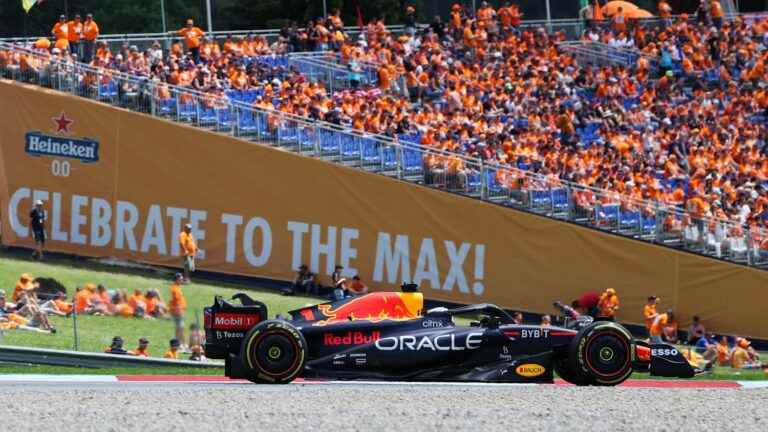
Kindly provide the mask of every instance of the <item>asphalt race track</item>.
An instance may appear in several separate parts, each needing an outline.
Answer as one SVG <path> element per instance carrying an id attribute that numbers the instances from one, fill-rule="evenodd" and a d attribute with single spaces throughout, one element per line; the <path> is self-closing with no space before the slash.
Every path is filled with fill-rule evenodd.
<path id="1" fill-rule="evenodd" d="M 5 426 L 14 431 L 105 430 L 152 431 L 229 431 L 236 430 L 283 431 L 328 430 L 351 431 L 449 431 L 453 430 L 498 431 L 690 431 L 717 430 L 763 431 L 768 429 L 768 388 L 580 388 L 556 385 L 517 386 L 513 385 L 370 384 L 338 383 L 271 386 L 240 383 L 100 382 L 2 382 L 0 386 L 0 415 Z"/>

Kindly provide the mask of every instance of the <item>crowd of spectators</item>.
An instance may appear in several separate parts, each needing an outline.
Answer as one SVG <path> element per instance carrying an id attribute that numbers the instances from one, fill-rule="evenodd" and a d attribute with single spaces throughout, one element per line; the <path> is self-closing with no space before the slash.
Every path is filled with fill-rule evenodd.
<path id="1" fill-rule="evenodd" d="M 113 54 L 105 43 L 97 42 L 91 64 L 105 71 L 101 79 L 109 79 L 109 69 L 147 77 L 155 83 L 154 96 L 160 100 L 173 97 L 166 84 L 190 87 L 212 95 L 205 103 L 217 106 L 228 100 L 229 91 L 259 90 L 251 104 L 258 108 L 295 114 L 395 138 L 406 136 L 424 146 L 478 158 L 514 169 L 497 171 L 496 182 L 509 189 L 557 187 L 564 180 L 586 188 L 574 196 L 579 211 L 591 213 L 597 204 L 618 204 L 626 210 L 652 214 L 657 207 L 687 211 L 694 222 L 670 212 L 663 229 L 681 232 L 687 225 L 716 234 L 720 241 L 750 233 L 754 245 L 768 252 L 768 214 L 766 116 L 768 105 L 765 69 L 767 19 L 723 21 L 718 0 L 704 1 L 694 20 L 684 15 L 673 16 L 668 4 L 658 6 L 663 12 L 661 25 L 647 25 L 626 20 L 619 26 L 609 15 L 602 21 L 593 19 L 582 38 L 640 51 L 637 64 L 604 66 L 581 64 L 558 44 L 566 39 L 565 33 L 519 27 L 521 15 L 517 7 L 508 3 L 497 10 L 483 2 L 475 15 L 455 4 L 447 23 L 437 17 L 427 26 L 397 35 L 388 32 L 382 20 L 373 19 L 356 38 L 345 32 L 338 11 L 300 27 L 286 26 L 274 42 L 260 36 L 228 37 L 221 43 L 210 38 L 190 20 L 167 51 L 158 42 L 144 51 L 127 44 Z M 333 50 L 340 63 L 349 65 L 351 78 L 362 61 L 377 65 L 377 82 L 331 93 L 322 82 L 314 82 L 294 68 L 261 59 L 299 50 Z M 70 36 L 78 21 L 69 22 L 66 42 L 61 27 L 55 28 L 56 44 L 41 39 L 35 46 L 58 57 L 91 59 L 87 50 Z M 448 172 L 465 181 L 468 169 L 461 158 L 424 156 L 424 168 Z M 15 61 L 23 68 L 35 68 L 35 59 L 0 54 L 0 67 Z M 531 184 L 531 173 L 538 174 L 542 184 Z M 94 33 L 82 30 L 87 43 Z M 596 196 L 589 188 L 605 191 Z"/>
<path id="2" fill-rule="evenodd" d="M 49 321 L 48 316 L 69 317 L 73 314 L 81 315 L 108 316 L 149 320 L 160 319 L 172 319 L 175 327 L 175 337 L 171 340 L 169 351 L 165 353 L 164 357 L 179 359 L 181 353 L 191 353 L 191 360 L 204 360 L 202 345 L 205 340 L 204 332 L 196 323 L 190 324 L 188 332 L 188 343 L 184 343 L 183 317 L 186 309 L 186 300 L 181 288 L 183 277 L 180 273 L 174 274 L 169 303 L 164 301 L 157 289 L 150 289 L 145 292 L 136 288 L 129 296 L 125 289 L 109 289 L 100 284 L 87 283 L 77 288 L 68 302 L 66 294 L 62 291 L 51 292 L 51 288 L 41 287 L 41 279 L 24 273 L 19 278 L 12 293 L 10 302 L 6 297 L 5 291 L 0 291 L 0 330 L 24 330 L 45 333 L 56 333 L 56 329 Z M 106 352 L 147 356 L 149 341 L 144 338 L 140 339 L 137 350 L 127 351 L 123 349 L 123 339 L 117 335 Z"/>

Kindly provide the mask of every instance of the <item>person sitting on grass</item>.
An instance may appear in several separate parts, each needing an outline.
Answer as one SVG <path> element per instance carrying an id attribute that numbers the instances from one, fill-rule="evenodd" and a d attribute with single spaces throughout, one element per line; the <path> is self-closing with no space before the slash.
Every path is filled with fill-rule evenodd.
<path id="1" fill-rule="evenodd" d="M 19 301 L 16 305 L 16 313 L 28 320 L 27 325 L 29 326 L 54 333 L 57 331 L 50 323 L 45 312 L 41 310 L 37 300 L 37 297 L 34 291 L 37 287 L 34 287 L 30 290 L 26 290 L 22 292 Z"/>
<path id="2" fill-rule="evenodd" d="M 667 323 L 662 326 L 663 339 L 667 342 L 672 344 L 676 344 L 679 340 L 678 335 L 678 324 L 677 320 L 673 318 L 669 318 Z"/>
<path id="3" fill-rule="evenodd" d="M 129 353 L 123 348 L 124 342 L 121 336 L 114 336 L 111 344 L 106 350 L 105 348 L 104 352 L 110 354 L 126 355 Z"/>
<path id="4" fill-rule="evenodd" d="M 138 340 L 138 345 L 135 349 L 128 352 L 129 355 L 136 356 L 145 357 L 149 357 L 148 347 L 149 343 L 148 339 L 143 337 Z"/>
<path id="5" fill-rule="evenodd" d="M 173 359 L 180 360 L 180 354 L 179 350 L 180 346 L 180 342 L 177 338 L 172 338 L 169 343 L 169 350 L 164 353 L 163 357 L 167 359 Z"/>
<path id="6" fill-rule="evenodd" d="M 205 357 L 203 347 L 199 345 L 191 347 L 191 354 L 189 358 L 190 361 L 206 362 L 207 358 Z"/>
<path id="7" fill-rule="evenodd" d="M 727 336 L 722 336 L 716 345 L 717 363 L 720 366 L 729 366 L 731 361 L 731 349 L 729 345 Z"/>
<path id="8" fill-rule="evenodd" d="M 111 308 L 111 297 L 105 286 L 101 284 L 99 284 L 96 289 L 91 295 L 90 299 L 92 306 L 93 310 L 93 314 L 99 315 L 98 314 L 110 316 L 114 314 L 114 312 Z"/>
<path id="9" fill-rule="evenodd" d="M 118 290 L 112 295 L 111 302 L 111 309 L 114 310 L 114 315 L 122 317 L 129 317 L 133 316 L 133 311 L 127 303 L 127 300 L 125 296 L 125 292 L 122 290 Z"/>
<path id="10" fill-rule="evenodd" d="M 91 300 L 93 292 L 91 288 L 92 284 L 85 284 L 85 286 L 77 287 L 73 300 L 75 311 L 78 315 L 90 314 L 94 313 L 95 309 Z"/>
<path id="11" fill-rule="evenodd" d="M 30 326 L 28 325 L 29 321 L 28 319 L 16 313 L 15 306 L 6 302 L 6 295 L 4 291 L 0 291 L 0 330 L 13 330 L 17 329 L 21 330 L 32 331 L 49 334 L 55 332 L 55 330 L 52 331 Z"/>
<path id="12" fill-rule="evenodd" d="M 151 289 L 147 291 L 145 297 L 146 311 L 146 315 L 150 317 L 159 318 L 163 318 L 168 314 L 167 308 L 165 304 L 159 294 L 157 290 Z"/>
<path id="13" fill-rule="evenodd" d="M 12 301 L 15 303 L 19 302 L 22 292 L 32 289 L 33 281 L 32 276 L 27 273 L 23 273 L 20 277 L 15 286 L 12 296 Z"/>
<path id="14" fill-rule="evenodd" d="M 129 296 L 127 300 L 129 306 L 133 309 L 135 317 L 140 318 L 150 318 L 146 313 L 146 299 L 143 293 L 140 289 L 135 289 L 132 295 Z"/>
<path id="15" fill-rule="evenodd" d="M 197 346 L 202 346 L 205 342 L 205 332 L 200 328 L 198 324 L 193 323 L 189 325 L 188 345 L 190 352 Z"/>
<path id="16" fill-rule="evenodd" d="M 41 310 L 49 315 L 66 316 L 68 317 L 73 311 L 73 304 L 66 301 L 66 295 L 62 292 L 57 292 L 52 300 L 47 301 L 41 305 Z"/>
<path id="17" fill-rule="evenodd" d="M 753 349 L 750 349 L 751 342 L 745 338 L 736 338 L 736 344 L 731 355 L 731 367 L 735 369 L 760 369 L 764 367 L 760 362 L 759 358 Z"/>

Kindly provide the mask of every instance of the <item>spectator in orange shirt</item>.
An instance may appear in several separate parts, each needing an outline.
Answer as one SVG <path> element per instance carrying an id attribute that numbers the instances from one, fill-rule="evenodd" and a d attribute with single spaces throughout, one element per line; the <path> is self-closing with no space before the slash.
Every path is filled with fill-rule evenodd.
<path id="1" fill-rule="evenodd" d="M 89 13 L 86 16 L 83 26 L 83 53 L 82 62 L 91 64 L 95 50 L 95 44 L 100 32 L 98 25 L 93 19 L 93 15 Z"/>
<path id="2" fill-rule="evenodd" d="M 159 295 L 158 291 L 154 289 L 151 289 L 147 291 L 145 298 L 146 307 L 146 311 L 147 315 L 153 317 L 158 318 L 162 318 L 166 316 L 167 312 L 166 306 Z"/>
<path id="3" fill-rule="evenodd" d="M 603 294 L 601 295 L 597 305 L 598 309 L 597 320 L 611 321 L 615 321 L 615 315 L 619 308 L 619 299 L 614 288 L 607 288 Z"/>
<path id="4" fill-rule="evenodd" d="M 67 23 L 67 29 L 70 53 L 77 55 L 77 59 L 82 61 L 81 41 L 83 37 L 83 24 L 81 20 L 81 17 L 78 13 L 73 20 Z"/>
<path id="5" fill-rule="evenodd" d="M 57 41 L 57 47 L 59 42 L 60 41 L 64 41 L 68 47 L 69 36 L 68 29 L 68 25 L 65 15 L 60 15 L 59 20 L 52 29 L 51 33 Z"/>
<path id="6" fill-rule="evenodd" d="M 17 303 L 21 297 L 23 291 L 30 290 L 32 289 L 33 281 L 33 277 L 27 273 L 23 273 L 20 277 L 15 286 L 12 295 L 12 302 Z"/>
<path id="7" fill-rule="evenodd" d="M 143 337 L 138 340 L 138 345 L 135 349 L 128 352 L 129 355 L 144 357 L 149 357 L 148 347 L 149 343 L 148 339 Z"/>
<path id="8" fill-rule="evenodd" d="M 177 31 L 169 32 L 172 34 L 177 34 L 183 37 L 188 50 L 191 54 L 196 64 L 200 62 L 200 40 L 205 34 L 201 29 L 195 26 L 192 19 L 187 19 L 185 27 Z"/>
<path id="9" fill-rule="evenodd" d="M 170 288 L 170 297 L 169 309 L 175 325 L 175 334 L 178 341 L 184 340 L 184 325 L 183 318 L 187 305 L 181 286 L 183 282 L 183 275 L 179 273 L 176 273 L 173 278 L 173 282 Z"/>
<path id="10" fill-rule="evenodd" d="M 666 342 L 674 344 L 678 343 L 678 335 L 679 325 L 676 319 L 673 317 L 668 319 L 666 324 L 662 326 L 662 332 L 663 338 Z"/>
<path id="11" fill-rule="evenodd" d="M 368 293 L 368 288 L 362 281 L 359 276 L 360 275 L 355 275 L 352 279 L 352 281 L 347 288 L 348 294 L 352 296 L 357 296 L 364 295 Z"/>
<path id="12" fill-rule="evenodd" d="M 722 336 L 716 345 L 717 359 L 717 364 L 720 366 L 726 366 L 730 365 L 730 356 L 731 350 L 729 346 L 727 336 Z"/>
<path id="13" fill-rule="evenodd" d="M 165 352 L 163 357 L 167 359 L 171 359 L 180 360 L 180 341 L 178 338 L 170 339 L 169 346 L 169 350 Z"/>
<path id="14" fill-rule="evenodd" d="M 93 284 L 87 284 L 84 286 L 78 287 L 74 296 L 73 300 L 75 309 L 75 313 L 80 314 L 89 314 L 93 312 L 93 306 L 90 299 L 92 294 L 91 290 L 87 289 Z"/>
<path id="15" fill-rule="evenodd" d="M 674 314 L 671 309 L 663 313 L 658 315 L 655 319 L 651 327 L 650 334 L 650 342 L 653 344 L 659 343 L 663 343 L 662 337 L 663 329 L 669 322 L 674 320 Z"/>
<path id="16" fill-rule="evenodd" d="M 130 307 L 134 310 L 134 315 L 137 317 L 150 316 L 146 314 L 146 299 L 144 295 L 141 290 L 135 289 L 132 295 L 128 296 L 128 303 Z"/>
<path id="17" fill-rule="evenodd" d="M 648 297 L 646 305 L 644 307 L 643 313 L 645 325 L 647 331 L 649 336 L 651 327 L 655 319 L 658 315 L 657 306 L 659 298 L 655 296 Z"/>
<path id="18" fill-rule="evenodd" d="M 195 256 L 197 252 L 197 247 L 196 242 L 192 233 L 192 228 L 190 224 L 186 224 L 179 236 L 180 251 L 184 257 L 184 262 L 183 266 L 184 270 L 184 283 L 190 283 L 190 274 L 195 271 Z"/>

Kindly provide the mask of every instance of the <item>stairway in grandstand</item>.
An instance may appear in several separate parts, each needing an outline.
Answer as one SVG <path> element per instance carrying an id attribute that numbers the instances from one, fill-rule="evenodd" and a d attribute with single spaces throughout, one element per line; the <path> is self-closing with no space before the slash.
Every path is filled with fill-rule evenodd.
<path id="1" fill-rule="evenodd" d="M 0 74 L 8 78 L 48 87 L 174 121 L 233 136 L 240 139 L 411 182 L 453 193 L 458 193 L 513 208 L 633 238 L 763 268 L 768 264 L 751 245 L 747 236 L 732 236 L 725 225 L 706 230 L 697 224 L 688 224 L 682 229 L 667 229 L 685 220 L 688 216 L 678 210 L 657 208 L 645 202 L 616 201 L 614 196 L 602 191 L 560 181 L 556 184 L 522 166 L 510 168 L 493 165 L 480 160 L 420 145 L 420 138 L 417 134 L 401 135 L 395 140 L 389 137 L 354 131 L 344 127 L 270 110 L 254 108 L 251 104 L 264 95 L 263 89 L 225 91 L 228 100 L 216 99 L 195 90 L 167 85 L 169 97 L 160 99 L 154 97 L 158 90 L 146 78 L 111 72 L 111 78 L 103 80 L 103 72 L 83 64 L 55 64 L 49 75 L 31 74 L 18 69 L 0 69 Z M 345 80 L 343 68 L 313 61 L 298 64 L 303 73 L 316 77 L 323 76 L 325 82 L 343 88 Z M 588 125 L 579 131 L 581 140 L 589 142 L 599 139 L 596 125 Z M 303 60 L 270 56 L 257 60 L 273 65 Z M 596 203 L 594 210 L 578 206 L 579 197 L 589 194 Z M 98 84 L 83 87 L 81 77 L 93 74 Z M 528 119 L 504 118 L 503 120 L 526 126 Z M 0 44 L 0 50 L 20 50 L 9 45 Z M 375 78 L 374 74 L 365 77 L 372 83 Z M 25 52 L 33 57 L 41 54 Z M 272 103 L 276 106 L 281 102 L 276 99 Z"/>

